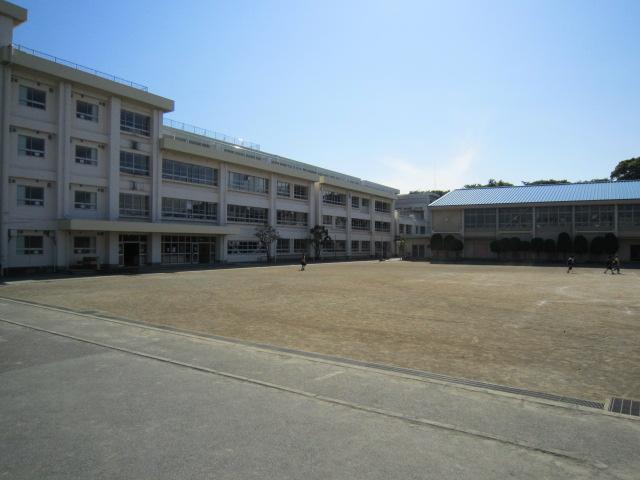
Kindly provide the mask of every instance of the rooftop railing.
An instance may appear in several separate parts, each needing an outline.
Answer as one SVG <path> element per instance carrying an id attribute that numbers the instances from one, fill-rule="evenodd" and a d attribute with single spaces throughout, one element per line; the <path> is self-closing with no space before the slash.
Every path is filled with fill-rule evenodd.
<path id="1" fill-rule="evenodd" d="M 185 131 L 186 132 L 226 142 L 255 150 L 260 150 L 260 145 L 252 142 L 250 142 L 238 137 L 229 136 L 215 131 L 206 129 L 192 125 L 165 118 L 163 120 L 164 126 Z"/>
<path id="2" fill-rule="evenodd" d="M 12 48 L 15 50 L 27 53 L 53 62 L 62 65 L 87 73 L 134 88 L 147 92 L 148 92 L 148 87 L 104 72 L 56 57 L 52 55 L 39 51 L 17 44 L 12 44 Z"/>

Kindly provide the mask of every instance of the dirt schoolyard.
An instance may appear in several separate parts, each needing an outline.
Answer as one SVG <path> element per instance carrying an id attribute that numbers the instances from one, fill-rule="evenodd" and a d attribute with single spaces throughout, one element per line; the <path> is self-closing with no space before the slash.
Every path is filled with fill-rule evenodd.
<path id="1" fill-rule="evenodd" d="M 622 275 L 603 275 L 602 269 L 578 268 L 569 276 L 563 267 L 448 265 L 392 261 L 310 265 L 304 273 L 296 266 L 263 267 L 9 282 L 0 287 L 0 296 L 85 311 L 95 311 L 136 320 L 285 347 L 395 365 L 529 389 L 602 401 L 613 395 L 640 399 L 640 271 L 623 271 Z"/>

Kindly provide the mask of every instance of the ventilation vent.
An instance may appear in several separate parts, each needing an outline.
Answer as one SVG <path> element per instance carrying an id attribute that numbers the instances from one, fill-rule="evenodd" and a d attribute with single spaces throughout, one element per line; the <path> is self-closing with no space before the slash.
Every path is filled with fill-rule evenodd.
<path id="1" fill-rule="evenodd" d="M 626 399 L 618 397 L 611 397 L 609 404 L 608 411 L 627 415 L 636 416 L 640 416 L 640 401 L 636 400 Z"/>

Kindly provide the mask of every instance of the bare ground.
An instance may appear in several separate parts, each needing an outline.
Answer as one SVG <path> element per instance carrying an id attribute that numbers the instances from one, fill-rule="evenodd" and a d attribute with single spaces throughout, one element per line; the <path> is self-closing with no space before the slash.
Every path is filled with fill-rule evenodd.
<path id="1" fill-rule="evenodd" d="M 94 310 L 118 316 L 196 331 L 299 349 L 419 369 L 461 377 L 602 401 L 612 395 L 640 399 L 640 271 L 627 271 L 620 275 L 604 275 L 600 269 L 578 269 L 569 276 L 559 267 L 440 265 L 404 262 L 361 262 L 340 264 L 310 265 L 305 273 L 294 266 L 251 268 L 14 282 L 0 287 L 0 296 L 27 300 L 79 310 Z"/>

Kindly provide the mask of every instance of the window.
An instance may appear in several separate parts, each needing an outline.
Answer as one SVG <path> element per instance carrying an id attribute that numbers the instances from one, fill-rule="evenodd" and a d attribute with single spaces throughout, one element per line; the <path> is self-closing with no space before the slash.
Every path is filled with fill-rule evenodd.
<path id="1" fill-rule="evenodd" d="M 346 252 L 346 241 L 344 240 L 337 240 L 333 242 L 334 247 L 334 251 L 338 253 L 342 253 Z"/>
<path id="2" fill-rule="evenodd" d="M 346 206 L 346 196 L 344 193 L 340 193 L 329 191 L 323 193 L 323 203 L 333 205 Z"/>
<path id="3" fill-rule="evenodd" d="M 365 231 L 369 231 L 370 229 L 370 220 L 360 219 L 356 218 L 352 218 L 351 222 L 352 224 L 352 229 L 354 230 Z"/>
<path id="4" fill-rule="evenodd" d="M 294 253 L 302 253 L 306 252 L 307 248 L 307 239 L 294 239 Z"/>
<path id="5" fill-rule="evenodd" d="M 532 229 L 532 208 L 499 208 L 499 229 L 502 231 L 524 231 Z"/>
<path id="6" fill-rule="evenodd" d="M 229 172 L 229 187 L 238 190 L 248 191 L 250 192 L 267 194 L 269 191 L 269 183 L 268 179 L 260 177 L 233 172 Z"/>
<path id="7" fill-rule="evenodd" d="M 623 231 L 630 230 L 640 230 L 640 205 L 618 205 L 618 228 Z"/>
<path id="8" fill-rule="evenodd" d="M 150 125 L 151 121 L 149 116 L 125 110 L 121 110 L 120 123 L 121 131 L 128 132 L 145 136 L 150 136 Z"/>
<path id="9" fill-rule="evenodd" d="M 333 224 L 333 217 L 329 215 L 323 215 L 322 219 L 323 225 L 332 226 Z"/>
<path id="10" fill-rule="evenodd" d="M 264 247 L 257 241 L 250 241 L 230 240 L 227 244 L 227 253 L 231 255 L 240 255 L 265 253 Z"/>
<path id="11" fill-rule="evenodd" d="M 143 175 L 148 176 L 150 173 L 150 160 L 149 156 L 137 153 L 125 151 L 120 151 L 120 172 L 135 175 Z"/>
<path id="12" fill-rule="evenodd" d="M 308 214 L 305 212 L 299 212 L 283 210 L 277 210 L 277 225 L 285 225 L 308 226 Z"/>
<path id="13" fill-rule="evenodd" d="M 303 185 L 294 184 L 294 197 L 295 199 L 306 200 L 308 199 L 308 187 Z"/>
<path id="14" fill-rule="evenodd" d="M 38 157 L 44 157 L 45 153 L 45 140 L 42 138 L 28 136 L 22 135 L 18 135 L 18 154 L 29 156 Z"/>
<path id="15" fill-rule="evenodd" d="M 283 182 L 278 180 L 277 183 L 277 195 L 281 197 L 290 197 L 290 183 L 286 182 Z"/>
<path id="16" fill-rule="evenodd" d="M 81 191 L 74 191 L 74 208 L 79 209 L 97 210 L 97 192 Z"/>
<path id="17" fill-rule="evenodd" d="M 376 221 L 375 224 L 375 231 L 378 232 L 390 232 L 390 223 L 388 222 L 384 222 Z"/>
<path id="18" fill-rule="evenodd" d="M 18 235 L 16 238 L 16 253 L 19 255 L 43 255 L 43 236 L 31 235 Z"/>
<path id="19" fill-rule="evenodd" d="M 149 216 L 149 197 L 146 195 L 124 193 L 120 193 L 119 199 L 120 205 L 120 216 L 144 217 Z"/>
<path id="20" fill-rule="evenodd" d="M 279 238 L 278 240 L 277 238 L 277 244 L 276 249 L 277 253 L 285 253 L 285 254 L 290 252 L 290 239 Z"/>
<path id="21" fill-rule="evenodd" d="M 568 206 L 563 206 L 559 207 L 537 207 L 535 211 L 536 227 L 554 226 L 561 227 L 570 227 L 572 224 L 572 207 Z"/>
<path id="22" fill-rule="evenodd" d="M 261 224 L 266 225 L 268 222 L 268 209 L 266 208 L 241 206 L 237 205 L 227 205 L 227 222 L 235 223 Z"/>
<path id="23" fill-rule="evenodd" d="M 361 241 L 361 252 L 364 253 L 369 253 L 371 249 L 370 241 Z"/>
<path id="24" fill-rule="evenodd" d="M 164 235 L 163 235 L 161 236 L 161 264 L 210 264 L 215 261 L 216 241 L 215 237 L 205 236 Z"/>
<path id="25" fill-rule="evenodd" d="M 20 85 L 19 92 L 19 104 L 38 109 L 45 110 L 46 108 L 46 91 L 33 88 L 22 85 Z"/>
<path id="26" fill-rule="evenodd" d="M 162 175 L 164 179 L 199 184 L 216 186 L 218 183 L 218 170 L 214 168 L 190 164 L 168 159 L 163 159 Z"/>
<path id="27" fill-rule="evenodd" d="M 464 209 L 464 226 L 465 230 L 482 231 L 495 231 L 496 227 L 496 209 L 490 208 L 481 208 L 477 209 Z"/>
<path id="28" fill-rule="evenodd" d="M 375 210 L 376 212 L 385 213 L 390 213 L 391 205 L 390 203 L 376 200 L 375 203 Z"/>
<path id="29" fill-rule="evenodd" d="M 420 226 L 420 234 L 426 234 L 426 227 L 424 226 Z"/>
<path id="30" fill-rule="evenodd" d="M 44 187 L 38 187 L 23 185 L 17 185 L 17 202 L 18 206 L 44 206 Z"/>
<path id="31" fill-rule="evenodd" d="M 360 207 L 360 198 L 356 196 L 352 196 L 351 201 L 352 208 L 359 209 Z"/>
<path id="32" fill-rule="evenodd" d="M 351 252 L 354 253 L 358 253 L 360 248 L 360 242 L 358 241 L 352 241 L 351 244 Z"/>
<path id="33" fill-rule="evenodd" d="M 74 238 L 74 243 L 73 250 L 74 254 L 81 254 L 96 255 L 96 238 L 89 236 L 79 236 Z"/>
<path id="34" fill-rule="evenodd" d="M 76 145 L 75 150 L 75 159 L 76 163 L 81 164 L 88 165 L 97 166 L 98 160 L 98 152 L 97 148 L 90 147 L 82 145 Z"/>
<path id="35" fill-rule="evenodd" d="M 406 233 L 407 235 L 411 235 L 412 233 L 412 225 L 406 225 Z"/>
<path id="36" fill-rule="evenodd" d="M 346 229 L 347 222 L 347 218 L 345 217 L 337 216 L 335 219 L 335 228 L 343 230 Z"/>
<path id="37" fill-rule="evenodd" d="M 98 105 L 84 101 L 78 100 L 76 103 L 76 117 L 81 119 L 94 122 L 98 122 Z"/>
<path id="38" fill-rule="evenodd" d="M 610 230 L 613 228 L 614 218 L 614 207 L 611 205 L 589 205 L 585 206 L 575 206 L 575 223 L 576 229 L 584 231 L 599 231 Z"/>
<path id="39" fill-rule="evenodd" d="M 183 199 L 164 197 L 162 199 L 162 217 L 176 219 L 192 219 L 210 221 L 217 221 L 217 204 L 209 202 Z"/>
<path id="40" fill-rule="evenodd" d="M 404 224 L 399 224 L 399 232 L 400 234 L 404 234 L 405 227 Z"/>
<path id="41" fill-rule="evenodd" d="M 361 201 L 361 210 L 365 213 L 369 211 L 369 199 L 362 198 Z"/>

